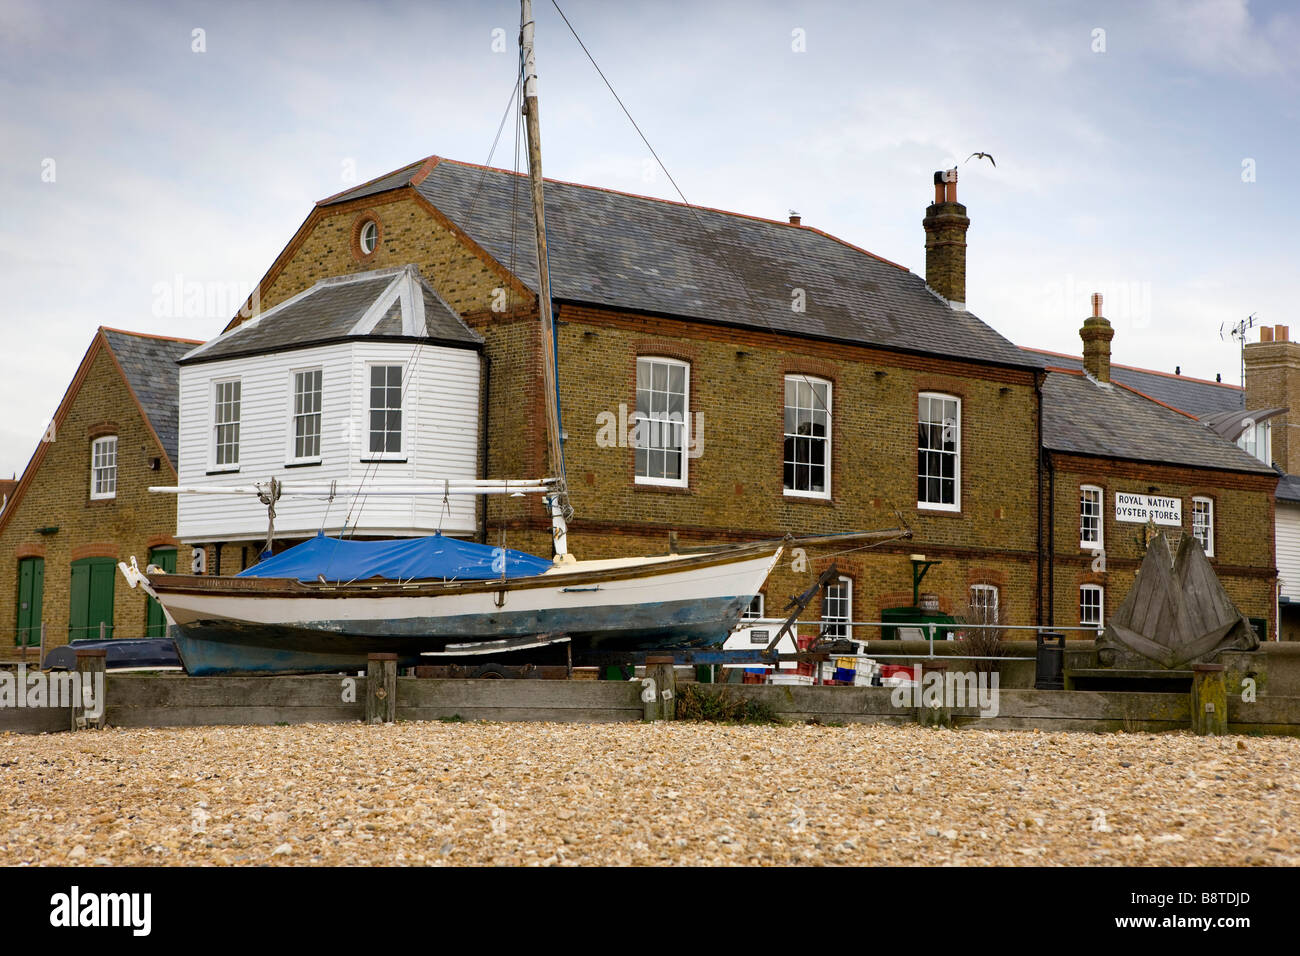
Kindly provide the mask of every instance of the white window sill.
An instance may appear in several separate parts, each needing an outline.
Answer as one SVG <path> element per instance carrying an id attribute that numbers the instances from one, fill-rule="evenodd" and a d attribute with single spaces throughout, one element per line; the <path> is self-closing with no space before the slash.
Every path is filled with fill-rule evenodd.
<path id="1" fill-rule="evenodd" d="M 318 457 L 314 458 L 298 459 L 287 461 L 284 465 L 285 468 L 292 468 L 322 465 L 322 459 Z"/>
<path id="2" fill-rule="evenodd" d="M 635 476 L 635 484 L 640 486 L 649 487 L 678 488 L 687 488 L 689 483 L 685 480 L 677 480 L 657 479 L 640 476 Z"/>
<path id="3" fill-rule="evenodd" d="M 922 502 L 918 502 L 916 506 L 918 510 L 954 513 L 961 513 L 961 503 L 951 505 L 945 504 L 935 504 Z"/>
<path id="4" fill-rule="evenodd" d="M 102 501 L 115 499 L 116 495 L 115 493 L 97 494 L 93 493 L 89 496 L 91 501 Z"/>
<path id="5" fill-rule="evenodd" d="M 1079 546 L 1080 550 L 1092 552 L 1098 550 L 1104 550 L 1104 546 L 1101 541 L 1091 542 L 1085 541 L 1081 541 Z"/>
<path id="6" fill-rule="evenodd" d="M 221 466 L 209 470 L 204 474 L 209 475 L 225 474 L 238 473 L 240 470 L 239 466 Z"/>
<path id="7" fill-rule="evenodd" d="M 830 492 L 823 492 L 801 491 L 785 488 L 783 488 L 783 495 L 787 497 L 820 500 L 830 500 L 831 496 Z"/>

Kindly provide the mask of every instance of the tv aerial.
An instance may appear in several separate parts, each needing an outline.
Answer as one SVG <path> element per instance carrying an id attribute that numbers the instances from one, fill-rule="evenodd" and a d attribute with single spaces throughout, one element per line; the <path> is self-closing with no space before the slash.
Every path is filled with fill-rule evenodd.
<path id="1" fill-rule="evenodd" d="M 1241 386 L 1245 388 L 1244 349 L 1248 330 L 1259 324 L 1256 318 L 1257 313 L 1252 313 L 1247 317 L 1229 325 L 1221 322 L 1220 333 L 1220 339 L 1224 340 L 1229 337 L 1238 342 L 1240 353 L 1240 378 Z"/>

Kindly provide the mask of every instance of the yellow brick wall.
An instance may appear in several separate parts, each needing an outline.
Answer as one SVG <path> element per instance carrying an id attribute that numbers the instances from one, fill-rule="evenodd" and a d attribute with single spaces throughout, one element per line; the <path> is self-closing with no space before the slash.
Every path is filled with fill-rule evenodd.
<path id="1" fill-rule="evenodd" d="M 119 560 L 135 555 L 143 568 L 152 542 L 176 533 L 176 497 L 147 493 L 149 484 L 172 484 L 175 479 L 163 456 L 160 471 L 149 470 L 150 460 L 163 455 L 108 351 L 102 348 L 93 360 L 64 422 L 50 443 L 34 479 L 0 531 L 0 655 L 7 659 L 19 656 L 13 640 L 17 624 L 18 552 L 25 547 L 43 549 L 45 564 L 43 616 L 47 631 L 46 649 L 68 642 L 71 563 L 87 546 L 108 545 Z M 101 501 L 90 500 L 91 441 L 87 431 L 111 422 L 117 425 L 117 497 Z M 143 637 L 146 624 L 146 598 L 140 590 L 131 590 L 119 573 L 114 584 L 114 625 L 116 637 Z M 188 549 L 182 549 L 177 570 L 188 570 Z M 36 528 L 58 526 L 57 534 L 38 535 Z"/>
<path id="2" fill-rule="evenodd" d="M 1153 494 L 1182 500 L 1182 527 L 1171 531 L 1192 534 L 1192 496 L 1210 497 L 1214 502 L 1214 554 L 1210 560 L 1226 591 L 1246 616 L 1267 619 L 1272 635 L 1274 581 L 1274 477 L 1257 476 L 1070 456 L 1056 456 L 1054 524 L 1055 566 L 1055 624 L 1076 626 L 1079 622 L 1079 586 L 1086 583 L 1103 585 L 1105 621 L 1110 618 L 1129 591 L 1145 551 L 1142 524 L 1116 521 L 1114 493 Z M 1079 529 L 1080 485 L 1100 486 L 1104 492 L 1103 516 L 1104 572 L 1099 572 L 1095 554 L 1080 548 Z"/>

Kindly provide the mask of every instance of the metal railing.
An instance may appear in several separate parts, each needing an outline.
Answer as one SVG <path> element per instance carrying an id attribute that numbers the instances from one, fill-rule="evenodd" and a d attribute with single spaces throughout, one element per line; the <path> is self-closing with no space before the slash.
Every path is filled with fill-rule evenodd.
<path id="1" fill-rule="evenodd" d="M 953 640 L 951 634 L 959 631 L 987 629 L 1033 631 L 1037 633 L 1058 633 L 1068 631 L 1082 631 L 1100 635 L 1102 628 L 1095 626 L 1069 626 L 982 624 L 894 621 L 828 621 L 818 619 L 807 621 L 795 621 L 795 627 L 805 625 L 820 628 L 819 639 L 825 638 L 827 628 L 854 627 L 882 627 L 916 629 L 928 633 L 928 637 L 921 638 L 929 642 L 928 658 L 935 658 L 939 655 L 934 654 L 935 630 L 949 631 L 949 637 L 938 639 L 942 641 Z M 1038 659 L 1034 657 L 1002 656 L 998 657 L 970 655 L 943 654 L 944 659 L 975 660 L 1028 661 Z M 897 659 L 916 658 L 916 654 L 836 654 L 837 658 Z M 786 619 L 748 618 L 740 621 L 739 627 L 773 625 L 783 625 Z M 847 636 L 833 636 L 835 640 L 861 641 L 861 639 Z"/>

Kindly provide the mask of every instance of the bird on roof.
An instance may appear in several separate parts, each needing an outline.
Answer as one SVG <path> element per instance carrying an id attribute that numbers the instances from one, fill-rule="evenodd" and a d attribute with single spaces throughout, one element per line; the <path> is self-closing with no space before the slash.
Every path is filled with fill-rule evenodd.
<path id="1" fill-rule="evenodd" d="M 964 162 L 968 162 L 972 159 L 987 159 L 996 168 L 996 163 L 992 155 L 985 152 L 975 152 Z"/>

